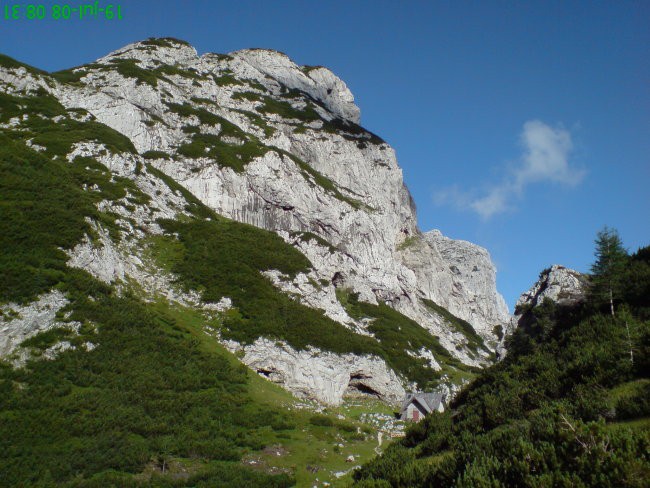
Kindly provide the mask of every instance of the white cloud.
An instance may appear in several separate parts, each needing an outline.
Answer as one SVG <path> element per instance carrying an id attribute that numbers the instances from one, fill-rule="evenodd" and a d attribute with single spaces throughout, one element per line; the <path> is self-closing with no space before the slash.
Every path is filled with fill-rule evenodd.
<path id="1" fill-rule="evenodd" d="M 525 122 L 521 137 L 521 143 L 524 149 L 521 167 L 517 169 L 515 176 L 515 185 L 522 188 L 527 184 L 540 181 L 551 181 L 569 185 L 574 185 L 580 182 L 584 176 L 584 172 L 570 167 L 568 159 L 573 147 L 570 132 L 561 128 L 553 128 L 537 120 Z"/>
<path id="2" fill-rule="evenodd" d="M 485 196 L 474 200 L 469 203 L 469 207 L 476 212 L 483 218 L 487 219 L 496 214 L 504 212 L 510 208 L 508 201 L 512 189 L 504 185 L 495 187 Z"/>
<path id="3" fill-rule="evenodd" d="M 485 219 L 513 208 L 515 201 L 524 197 L 525 190 L 528 185 L 537 183 L 550 182 L 573 186 L 581 182 L 586 172 L 575 168 L 569 164 L 569 157 L 573 148 L 571 134 L 561 127 L 554 128 L 538 120 L 532 120 L 525 123 L 520 138 L 523 152 L 516 165 L 505 171 L 502 181 L 491 187 L 483 196 L 477 196 L 477 191 L 463 192 L 456 186 L 441 191 L 434 195 L 434 202 L 440 205 L 450 204 L 458 208 L 473 210 Z"/>

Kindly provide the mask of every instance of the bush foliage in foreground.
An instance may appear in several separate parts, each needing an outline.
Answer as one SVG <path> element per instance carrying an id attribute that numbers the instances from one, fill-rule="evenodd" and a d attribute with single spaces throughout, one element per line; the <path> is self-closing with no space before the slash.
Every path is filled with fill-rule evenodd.
<path id="1" fill-rule="evenodd" d="M 509 353 L 505 360 L 483 372 L 454 402 L 446 413 L 428 416 L 410 429 L 403 440 L 390 446 L 384 454 L 355 472 L 356 485 L 364 487 L 488 487 L 511 486 L 523 487 L 646 486 L 650 475 L 650 385 L 650 324 L 648 317 L 649 294 L 642 295 L 650 282 L 650 254 L 647 247 L 628 257 L 617 278 L 622 285 L 616 302 L 616 316 L 611 317 L 609 301 L 592 294 L 587 302 L 564 309 L 549 301 L 525 314 L 510 342 Z"/>

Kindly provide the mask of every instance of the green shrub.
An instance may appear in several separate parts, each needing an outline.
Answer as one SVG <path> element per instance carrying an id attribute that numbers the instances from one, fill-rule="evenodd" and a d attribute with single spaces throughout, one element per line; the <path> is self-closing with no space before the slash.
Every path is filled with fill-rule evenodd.
<path id="1" fill-rule="evenodd" d="M 171 37 L 159 38 L 154 38 L 152 37 L 140 42 L 141 45 L 146 46 L 163 47 L 172 48 L 177 46 L 175 45 L 191 46 L 188 42 L 175 38 Z"/>
<path id="2" fill-rule="evenodd" d="M 237 100 L 245 100 L 243 99 L 250 101 L 261 101 L 263 97 L 256 93 L 250 92 L 237 92 L 232 95 L 232 99 Z"/>
<path id="3" fill-rule="evenodd" d="M 122 77 L 136 79 L 138 85 L 143 84 L 147 84 L 155 88 L 158 84 L 159 77 L 153 70 L 141 68 L 138 65 L 140 60 L 132 59 L 111 59 L 111 65 L 103 69 L 110 70 L 115 69 Z"/>
<path id="4" fill-rule="evenodd" d="M 322 129 L 331 134 L 337 134 L 350 141 L 367 142 L 378 145 L 386 143 L 385 141 L 378 136 L 366 130 L 357 124 L 349 121 L 338 118 L 334 118 L 324 122 Z"/>
<path id="5" fill-rule="evenodd" d="M 619 398 L 615 405 L 616 418 L 625 420 L 646 417 L 650 417 L 650 380 L 647 383 L 641 384 L 630 393 Z"/>
<path id="6" fill-rule="evenodd" d="M 38 334 L 22 342 L 20 347 L 34 348 L 44 350 L 61 341 L 71 338 L 72 334 L 71 330 L 67 328 L 53 328 Z"/>
<path id="7" fill-rule="evenodd" d="M 231 74 L 225 73 L 219 76 L 215 75 L 212 76 L 213 81 L 220 87 L 232 85 L 240 85 L 244 84 Z"/>
<path id="8" fill-rule="evenodd" d="M 319 426 L 330 427 L 334 426 L 334 422 L 330 417 L 323 415 L 314 415 L 309 419 L 309 423 L 313 425 Z"/>
<path id="9" fill-rule="evenodd" d="M 61 83 L 68 84 L 75 84 L 80 82 L 81 78 L 83 78 L 87 73 L 86 69 L 76 69 L 74 68 L 72 69 L 63 70 L 51 73 L 48 75 Z M 90 67 L 89 65 L 84 68 Z"/>
<path id="10" fill-rule="evenodd" d="M 187 103 L 182 105 L 173 103 L 168 103 L 167 105 L 171 111 L 185 117 L 197 116 L 201 124 L 212 125 L 212 126 L 223 123 L 225 119 L 214 114 L 205 109 L 199 107 L 195 107 Z M 231 122 L 225 121 L 227 125 L 232 126 Z"/>
<path id="11" fill-rule="evenodd" d="M 225 143 L 219 136 L 208 134 L 195 133 L 191 142 L 183 144 L 178 148 L 178 154 L 195 159 L 206 157 L 212 159 L 221 167 L 227 167 L 231 168 L 237 172 L 243 172 L 247 164 L 255 158 L 263 156 L 269 149 L 255 141 L 247 140 L 242 145 Z"/>
<path id="12" fill-rule="evenodd" d="M 6 55 L 0 54 L 0 67 L 5 68 L 14 69 L 21 68 L 25 68 L 28 72 L 39 75 L 47 75 L 47 72 L 33 67 L 24 63 L 18 61 Z"/>
<path id="13" fill-rule="evenodd" d="M 164 75 L 174 75 L 195 80 L 203 79 L 202 77 L 195 69 L 191 68 L 181 68 L 175 65 L 163 64 L 152 70 L 153 73 L 159 78 L 164 80 L 169 81 Z"/>
<path id="14" fill-rule="evenodd" d="M 317 235 L 311 232 L 291 232 L 290 237 L 307 243 L 313 240 L 317 242 L 321 246 L 326 248 L 332 253 L 336 252 L 337 248 L 333 246 L 328 242 L 324 239 Z"/>
<path id="15" fill-rule="evenodd" d="M 264 113 L 269 113 L 276 114 L 287 119 L 297 119 L 303 122 L 308 122 L 320 120 L 320 116 L 318 114 L 309 104 L 303 109 L 295 109 L 290 103 L 276 100 L 268 96 L 262 97 L 264 103 L 257 109 Z"/>
<path id="16" fill-rule="evenodd" d="M 143 159 L 171 159 L 171 156 L 167 153 L 163 151 L 151 150 L 142 154 Z"/>

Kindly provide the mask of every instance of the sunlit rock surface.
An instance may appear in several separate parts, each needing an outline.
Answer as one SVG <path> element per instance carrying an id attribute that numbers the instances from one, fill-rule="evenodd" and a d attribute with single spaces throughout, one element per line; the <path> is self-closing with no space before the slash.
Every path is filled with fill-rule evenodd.
<path id="1" fill-rule="evenodd" d="M 393 149 L 382 139 L 359 126 L 360 112 L 348 87 L 327 68 L 298 66 L 282 53 L 264 49 L 241 50 L 228 55 L 206 54 L 199 56 L 194 48 L 179 41 L 133 43 L 85 66 L 70 71 L 74 82 L 59 82 L 22 69 L 0 69 L 0 89 L 14 93 L 46 89 L 67 108 L 85 109 L 90 117 L 122 133 L 132 141 L 140 156 L 114 156 L 93 145 L 76 147 L 73 155 L 93 155 L 115 173 L 132 179 L 152 200 L 124 217 L 130 230 L 118 245 L 100 230 L 100 242 L 86 239 L 69 252 L 70 265 L 84 268 L 105 282 L 122 284 L 134 279 L 146 291 L 201 308 L 200 297 L 187 296 L 172 288 L 172 279 L 147 265 L 141 243 L 144 236 L 161 232 L 155 220 L 183 213 L 183 197 L 167 188 L 146 169 L 146 163 L 165 173 L 221 215 L 275 232 L 309 258 L 314 268 L 290 282 L 273 270 L 264 272 L 275 286 L 360 334 L 369 335 L 367 321 L 352 318 L 337 299 L 337 292 L 356 293 L 361 301 L 387 304 L 413 320 L 439 339 L 440 344 L 465 365 L 486 365 L 511 317 L 496 287 L 496 270 L 486 250 L 470 243 L 446 238 L 438 231 L 423 233 L 417 226 L 415 206 L 403 180 Z M 262 338 L 243 349 L 243 361 L 254 369 L 269 371 L 268 377 L 300 395 L 335 404 L 354 389 L 392 401 L 403 393 L 405 384 L 381 359 L 307 351 L 295 351 Z M 485 343 L 485 348 L 470 350 L 467 336 L 431 307 L 431 302 L 468 322 Z M 438 368 L 435 350 L 408 351 Z M 187 150 L 199 133 L 218 146 Z M 229 162 L 224 159 L 222 148 L 242 148 Z"/>

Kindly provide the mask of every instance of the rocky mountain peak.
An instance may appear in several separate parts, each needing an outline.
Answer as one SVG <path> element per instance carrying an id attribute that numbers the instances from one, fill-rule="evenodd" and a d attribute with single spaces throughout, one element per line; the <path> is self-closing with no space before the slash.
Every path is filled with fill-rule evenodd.
<path id="1" fill-rule="evenodd" d="M 286 54 L 271 49 L 245 49 L 228 54 L 235 59 L 244 61 L 264 75 L 276 80 L 290 89 L 296 89 L 308 94 L 316 100 L 322 103 L 331 113 L 340 118 L 358 124 L 360 120 L 360 110 L 354 103 L 354 98 L 346 84 L 331 71 L 324 67 L 299 66 L 290 59 Z"/>
<path id="2" fill-rule="evenodd" d="M 541 272 L 538 280 L 529 290 L 523 293 L 516 302 L 515 313 L 524 308 L 536 306 L 540 304 L 547 298 L 561 305 L 575 303 L 583 299 L 585 295 L 588 283 L 587 276 L 579 272 L 561 265 L 553 265 Z"/>
<path id="3" fill-rule="evenodd" d="M 232 332 L 225 325 L 220 338 L 244 363 L 297 394 L 335 404 L 349 391 L 364 391 L 392 402 L 414 384 L 451 389 L 467 378 L 471 368 L 488 364 L 510 315 L 496 288 L 495 269 L 486 250 L 470 243 L 446 238 L 438 230 L 424 234 L 419 230 L 414 206 L 392 148 L 385 141 L 357 125 L 360 113 L 346 84 L 324 67 L 300 67 L 287 56 L 272 50 L 250 49 L 227 54 L 197 54 L 193 47 L 174 39 L 150 39 L 121 48 L 91 64 L 53 74 L 9 66 L 0 69 L 0 90 L 7 96 L 30 97 L 40 89 L 55 108 L 50 130 L 71 133 L 70 147 L 59 155 L 68 162 L 86 161 L 79 171 L 90 171 L 88 157 L 108 173 L 133 182 L 130 192 L 141 192 L 145 197 L 116 202 L 102 201 L 96 204 L 124 224 L 115 236 L 90 217 L 94 230 L 67 250 L 69 267 L 81 268 L 107 284 L 137 283 L 145 293 L 222 314 L 249 306 L 233 295 L 242 289 L 222 287 L 205 298 L 197 289 L 192 296 L 181 295 L 171 285 L 178 278 L 151 266 L 150 238 L 163 232 L 158 219 L 210 222 L 209 211 L 238 225 L 247 224 L 273 233 L 302 266 L 293 275 L 269 264 L 255 269 L 253 277 L 284 297 L 288 296 L 303 308 L 300 321 L 270 330 Z M 30 129 L 30 117 L 40 120 L 38 114 L 11 121 L 14 140 L 25 140 L 28 148 L 48 148 Z M 311 333 L 308 340 L 293 331 L 322 321 L 347 340 Z M 27 308 L 20 313 L 35 315 Z"/>
<path id="4" fill-rule="evenodd" d="M 504 340 L 506 336 L 513 332 L 525 322 L 528 310 L 541 305 L 547 298 L 559 305 L 570 305 L 584 300 L 588 284 L 588 279 L 587 275 L 561 265 L 557 264 L 543 270 L 540 274 L 538 279 L 529 290 L 521 294 L 516 303 L 514 313 L 504 330 L 505 334 L 496 349 L 497 357 L 502 358 L 507 354 Z"/>
<path id="5" fill-rule="evenodd" d="M 503 297 L 496 292 L 496 276 L 497 270 L 487 249 L 464 240 L 456 240 L 445 237 L 438 229 L 425 233 L 425 238 L 435 247 L 447 264 L 454 278 L 454 283 L 452 297 L 463 298 L 456 305 L 452 305 L 450 309 L 457 310 L 459 315 L 467 315 L 467 320 L 473 323 L 481 320 L 477 317 L 486 317 L 493 326 L 508 320 L 509 314 L 508 308 Z M 469 315 L 463 312 L 469 298 L 472 302 L 470 309 L 474 313 Z"/>
<path id="6" fill-rule="evenodd" d="M 196 49 L 188 43 L 184 41 L 172 38 L 151 38 L 146 40 L 136 42 L 125 46 L 97 60 L 98 63 L 110 63 L 118 60 L 131 59 L 140 61 L 142 66 L 153 67 L 160 64 L 175 65 L 185 65 L 193 63 L 199 58 Z"/>

